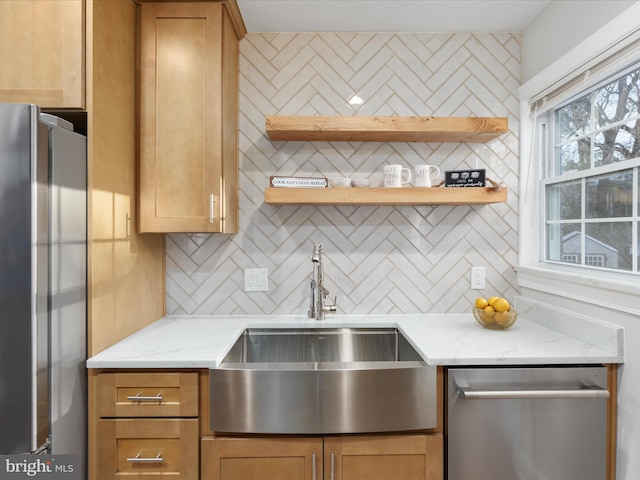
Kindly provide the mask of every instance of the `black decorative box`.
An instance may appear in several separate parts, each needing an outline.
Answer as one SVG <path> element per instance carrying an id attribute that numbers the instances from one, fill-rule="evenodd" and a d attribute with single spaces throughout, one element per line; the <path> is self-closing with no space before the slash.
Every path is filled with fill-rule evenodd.
<path id="1" fill-rule="evenodd" d="M 467 170 L 445 171 L 445 187 L 484 187 L 486 184 L 486 173 L 485 169 L 476 169 L 472 170 Z"/>

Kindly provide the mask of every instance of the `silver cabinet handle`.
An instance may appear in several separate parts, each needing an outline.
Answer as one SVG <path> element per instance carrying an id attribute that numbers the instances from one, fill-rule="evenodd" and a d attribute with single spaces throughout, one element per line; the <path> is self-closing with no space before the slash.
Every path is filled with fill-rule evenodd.
<path id="1" fill-rule="evenodd" d="M 134 396 L 126 396 L 127 400 L 131 401 L 146 402 L 161 402 L 165 399 L 164 398 L 162 394 L 159 394 L 155 396 L 142 396 L 138 394 Z"/>
<path id="2" fill-rule="evenodd" d="M 131 224 L 132 218 L 128 211 L 126 214 L 125 234 L 125 239 L 130 239 L 131 237 Z"/>
<path id="3" fill-rule="evenodd" d="M 331 453 L 330 460 L 330 480 L 334 480 L 335 460 L 335 454 L 333 453 Z"/>
<path id="4" fill-rule="evenodd" d="M 538 399 L 561 398 L 609 398 L 610 394 L 608 390 L 603 388 L 593 386 L 585 389 L 536 390 L 482 390 L 474 391 L 467 387 L 457 387 L 457 394 L 460 398 L 467 399 L 520 399 L 525 398 Z"/>
<path id="5" fill-rule="evenodd" d="M 312 480 L 316 480 L 316 455 L 314 452 L 312 455 Z"/>
<path id="6" fill-rule="evenodd" d="M 211 224 L 215 223 L 215 205 L 216 199 L 214 194 L 210 194 L 210 218 L 209 220 Z"/>
<path id="7" fill-rule="evenodd" d="M 131 457 L 127 458 L 127 461 L 133 463 L 160 463 L 164 462 L 164 458 L 160 456 L 160 452 L 156 457 L 142 457 L 140 456 L 141 454 L 136 455 L 136 457 Z"/>

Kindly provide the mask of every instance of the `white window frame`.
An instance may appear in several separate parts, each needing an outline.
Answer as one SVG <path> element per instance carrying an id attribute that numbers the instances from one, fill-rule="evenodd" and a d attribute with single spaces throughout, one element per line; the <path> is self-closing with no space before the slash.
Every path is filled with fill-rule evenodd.
<path id="1" fill-rule="evenodd" d="M 621 312 L 640 315 L 640 277 L 620 271 L 609 271 L 590 268 L 578 268 L 574 265 L 552 264 L 544 260 L 545 232 L 543 208 L 545 194 L 542 183 L 543 175 L 541 157 L 538 153 L 548 149 L 553 140 L 549 136 L 552 130 L 539 122 L 537 117 L 531 115 L 531 101 L 541 100 L 544 109 L 552 108 L 631 65 L 640 57 L 640 47 L 629 50 L 628 45 L 640 38 L 640 31 L 630 19 L 634 15 L 626 15 L 607 25 L 551 65 L 520 88 L 520 192 L 519 258 L 516 271 L 521 289 L 535 291 L 538 295 L 559 297 Z M 580 80 L 552 101 L 556 104 L 544 104 L 545 94 L 552 92 L 571 79 Z M 617 53 L 617 58 L 595 76 L 591 76 L 588 68 Z M 620 54 L 626 46 L 628 51 Z"/>
<path id="2" fill-rule="evenodd" d="M 638 199 L 638 175 L 640 167 L 640 158 L 630 159 L 575 172 L 559 175 L 556 171 L 558 167 L 556 159 L 558 143 L 556 138 L 551 138 L 547 135 L 539 140 L 544 142 L 537 154 L 540 158 L 544 171 L 542 175 L 541 194 L 546 194 L 544 189 L 552 185 L 575 181 L 582 183 L 582 197 L 581 202 L 583 211 L 581 218 L 569 220 L 547 220 L 545 215 L 543 221 L 547 221 L 549 225 L 554 224 L 573 224 L 581 226 L 581 231 L 586 232 L 585 225 L 602 222 L 611 223 L 623 223 L 632 222 L 632 252 L 633 264 L 631 270 L 617 270 L 602 266 L 616 273 L 633 274 L 638 275 L 637 247 L 638 243 L 637 212 L 638 202 L 634 201 L 632 205 L 633 214 L 629 217 L 586 218 L 584 209 L 586 205 L 586 183 L 592 178 L 629 170 L 633 172 L 632 186 L 634 199 Z M 640 69 L 640 62 L 636 61 L 622 71 L 612 71 L 608 69 L 599 76 L 606 76 L 603 82 L 593 83 L 575 97 L 560 101 L 558 106 L 548 109 L 542 119 L 538 120 L 538 132 L 542 124 L 550 133 L 555 133 L 557 126 L 556 110 L 582 97 L 588 92 L 599 88 L 624 75 Z M 568 264 L 574 266 L 571 262 L 548 259 L 548 239 L 543 225 L 541 244 L 544 252 L 541 256 L 548 263 Z M 599 265 L 586 262 L 585 237 L 582 236 L 582 255 L 574 267 L 593 269 Z M 622 120 L 588 132 L 592 143 L 596 133 L 633 120 L 640 122 L 640 118 L 635 117 Z M 541 199 L 543 212 L 547 210 L 546 195 Z"/>

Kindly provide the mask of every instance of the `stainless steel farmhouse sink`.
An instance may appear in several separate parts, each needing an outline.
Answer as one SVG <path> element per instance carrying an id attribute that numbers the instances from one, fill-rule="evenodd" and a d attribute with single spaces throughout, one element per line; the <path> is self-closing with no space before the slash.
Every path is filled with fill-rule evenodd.
<path id="1" fill-rule="evenodd" d="M 400 331 L 394 328 L 320 328 L 262 329 L 252 328 L 244 331 L 219 366 L 210 370 L 211 429 L 221 432 L 287 434 L 323 434 L 404 431 L 436 427 L 436 367 L 428 366 Z"/>

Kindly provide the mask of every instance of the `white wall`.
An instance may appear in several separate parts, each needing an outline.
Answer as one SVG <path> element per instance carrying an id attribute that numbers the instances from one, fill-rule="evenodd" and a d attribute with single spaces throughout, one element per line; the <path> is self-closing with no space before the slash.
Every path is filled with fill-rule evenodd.
<path id="1" fill-rule="evenodd" d="M 589 0 L 585 1 L 567 0 L 553 0 L 549 5 L 522 33 L 521 44 L 521 55 L 522 83 L 525 83 L 573 48 L 577 46 L 602 26 L 617 17 L 627 9 L 638 2 L 634 0 Z"/>
<path id="2" fill-rule="evenodd" d="M 518 277 L 522 295 L 622 326 L 625 330 L 625 361 L 619 370 L 618 385 L 617 478 L 621 480 L 640 480 L 640 382 L 640 286 L 640 281 L 635 278 L 622 279 L 618 289 L 610 279 L 575 275 L 573 279 L 561 272 L 553 272 L 557 281 L 549 282 L 536 271 L 536 255 L 521 255 L 522 268 L 518 268 Z M 578 66 L 604 51 L 626 35 L 640 28 L 640 1 L 570 1 L 556 0 L 522 33 L 522 64 L 523 86 L 520 91 L 523 112 L 521 138 L 524 145 L 529 143 L 531 124 L 524 116 L 528 108 L 528 95 L 543 91 L 550 83 L 558 81 Z M 526 175 L 535 177 L 535 159 L 529 158 L 528 148 L 521 149 L 521 186 L 527 183 Z M 532 233 L 522 228 L 519 250 L 533 250 L 531 242 L 527 242 Z M 526 218 L 535 204 L 535 198 L 527 205 L 521 203 L 521 215 Z"/>

